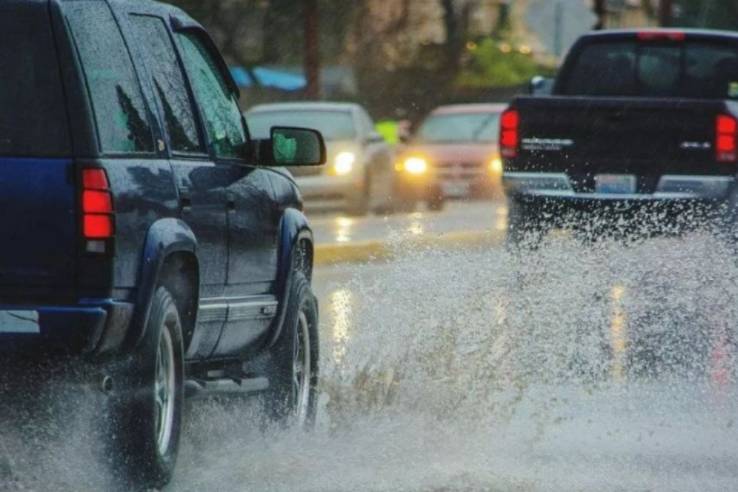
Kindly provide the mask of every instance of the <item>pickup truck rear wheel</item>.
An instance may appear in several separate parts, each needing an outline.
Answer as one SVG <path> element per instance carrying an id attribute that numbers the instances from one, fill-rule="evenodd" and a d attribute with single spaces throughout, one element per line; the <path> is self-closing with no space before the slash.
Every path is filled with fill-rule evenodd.
<path id="1" fill-rule="evenodd" d="M 113 407 L 112 420 L 119 447 L 116 451 L 122 470 L 131 484 L 137 487 L 162 487 L 171 480 L 177 458 L 182 421 L 184 388 L 183 383 L 184 375 L 182 327 L 177 307 L 166 287 L 159 287 L 155 293 L 144 340 L 138 350 L 124 366 L 114 381 Z"/>
<path id="2" fill-rule="evenodd" d="M 264 392 L 265 414 L 273 421 L 281 424 L 294 425 L 304 428 L 310 428 L 314 423 L 317 404 L 318 364 L 319 347 L 318 338 L 318 308 L 317 301 L 311 290 L 309 282 L 302 272 L 295 271 L 289 294 L 286 316 L 281 334 L 271 351 L 271 363 L 269 378 L 269 389 Z"/>

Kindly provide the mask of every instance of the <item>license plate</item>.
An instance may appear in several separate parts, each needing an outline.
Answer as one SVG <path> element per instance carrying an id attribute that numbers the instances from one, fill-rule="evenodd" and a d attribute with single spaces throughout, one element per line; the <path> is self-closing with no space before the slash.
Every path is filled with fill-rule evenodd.
<path id="1" fill-rule="evenodd" d="M 14 311 L 0 311 L 0 334 L 40 334 L 39 318 L 38 311 L 16 310 Z"/>
<path id="2" fill-rule="evenodd" d="M 468 195 L 470 187 L 468 183 L 464 182 L 443 182 L 442 187 L 443 195 L 455 197 Z"/>
<path id="3" fill-rule="evenodd" d="M 597 193 L 612 194 L 634 194 L 636 191 L 636 177 L 632 175 L 601 174 L 596 176 L 595 177 L 595 189 Z"/>

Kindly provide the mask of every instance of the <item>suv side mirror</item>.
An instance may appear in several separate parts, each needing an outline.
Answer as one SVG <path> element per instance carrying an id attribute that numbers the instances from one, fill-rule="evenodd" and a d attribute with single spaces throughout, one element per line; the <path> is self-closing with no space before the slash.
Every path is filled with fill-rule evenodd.
<path id="1" fill-rule="evenodd" d="M 528 90 L 529 94 L 538 96 L 551 95 L 553 91 L 554 79 L 540 76 L 534 76 L 529 83 Z"/>
<path id="2" fill-rule="evenodd" d="M 326 148 L 324 140 L 320 132 L 312 129 L 285 127 L 273 127 L 270 131 L 271 139 L 256 141 L 257 147 L 257 154 L 256 158 L 259 163 L 264 165 L 287 166 L 315 166 L 324 164 L 326 160 Z"/>

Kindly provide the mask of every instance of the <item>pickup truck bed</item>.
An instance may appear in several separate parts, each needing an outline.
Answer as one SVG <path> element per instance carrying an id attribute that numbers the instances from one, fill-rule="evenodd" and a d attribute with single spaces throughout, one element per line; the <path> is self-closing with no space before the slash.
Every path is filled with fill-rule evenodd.
<path id="1" fill-rule="evenodd" d="M 572 205 L 578 209 L 595 210 L 599 205 L 618 203 L 621 210 L 652 202 L 670 203 L 695 203 L 717 210 L 733 196 L 738 159 L 738 35 L 718 32 L 657 30 L 645 32 L 615 31 L 584 36 L 572 49 L 553 87 L 553 95 L 517 97 L 511 104 L 501 121 L 501 149 L 504 159 L 503 181 L 514 212 L 511 216 L 511 228 L 525 229 L 539 223 L 544 207 L 546 215 L 564 215 Z M 588 50 L 598 50 L 589 59 Z"/>

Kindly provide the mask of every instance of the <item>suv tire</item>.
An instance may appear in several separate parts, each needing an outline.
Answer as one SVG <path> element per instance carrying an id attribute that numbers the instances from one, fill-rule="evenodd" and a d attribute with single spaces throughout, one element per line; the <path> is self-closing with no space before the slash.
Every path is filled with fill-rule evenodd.
<path id="1" fill-rule="evenodd" d="M 282 331 L 271 351 L 271 365 L 268 376 L 270 384 L 264 395 L 265 413 L 272 421 L 285 425 L 295 425 L 305 428 L 310 428 L 314 425 L 317 404 L 318 363 L 319 357 L 318 320 L 318 303 L 303 272 L 293 270 L 293 277 L 290 288 L 286 315 Z"/>
<path id="2" fill-rule="evenodd" d="M 120 375 L 114 381 L 113 407 L 112 421 L 118 444 L 117 453 L 121 467 L 134 486 L 159 488 L 167 484 L 172 478 L 177 458 L 182 423 L 184 388 L 183 340 L 180 316 L 173 298 L 165 287 L 159 287 L 155 292 L 143 342 L 130 359 L 125 363 Z"/>

